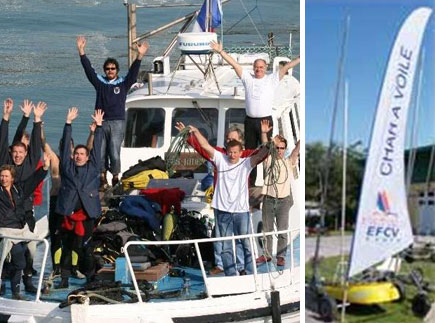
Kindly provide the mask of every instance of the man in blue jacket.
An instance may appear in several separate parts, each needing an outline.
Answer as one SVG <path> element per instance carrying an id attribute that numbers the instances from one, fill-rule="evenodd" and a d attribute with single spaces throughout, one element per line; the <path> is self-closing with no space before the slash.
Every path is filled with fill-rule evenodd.
<path id="1" fill-rule="evenodd" d="M 77 36 L 77 46 L 83 68 L 88 79 L 96 90 L 96 98 L 95 109 L 102 109 L 105 115 L 105 119 L 103 125 L 103 130 L 104 134 L 101 149 L 102 162 L 101 167 L 101 187 L 107 186 L 106 171 L 108 170 L 113 174 L 112 186 L 116 184 L 119 180 L 118 175 L 121 169 L 120 162 L 120 150 L 124 134 L 125 108 L 125 104 L 127 93 L 131 86 L 136 82 L 142 58 L 147 52 L 149 45 L 145 42 L 141 44 L 137 43 L 137 58 L 132 64 L 126 76 L 122 77 L 118 77 L 119 69 L 119 65 L 116 59 L 112 58 L 107 58 L 103 65 L 105 76 L 96 73 L 85 53 L 86 40 L 84 36 Z"/>
<path id="2" fill-rule="evenodd" d="M 72 160 L 71 158 L 71 143 L 72 130 L 71 123 L 78 115 L 78 109 L 74 107 L 68 110 L 66 122 L 63 132 L 60 163 L 61 181 L 61 186 L 56 207 L 56 212 L 64 217 L 62 224 L 62 255 L 61 274 L 62 280 L 59 287 L 64 288 L 68 287 L 68 280 L 71 275 L 73 259 L 81 254 L 84 246 L 92 235 L 94 220 L 101 215 L 101 208 L 98 191 L 99 185 L 99 174 L 101 167 L 101 145 L 103 134 L 102 124 L 104 112 L 97 109 L 92 117 L 97 126 L 95 132 L 93 148 L 90 152 L 85 145 L 78 145 L 74 148 Z"/>

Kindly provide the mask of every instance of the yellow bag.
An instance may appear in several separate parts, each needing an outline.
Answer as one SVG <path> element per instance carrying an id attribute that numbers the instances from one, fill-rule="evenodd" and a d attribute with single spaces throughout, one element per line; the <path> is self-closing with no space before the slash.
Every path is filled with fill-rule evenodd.
<path id="1" fill-rule="evenodd" d="M 210 203 L 209 204 L 212 202 L 214 191 L 214 187 L 213 185 L 209 187 L 205 192 L 205 199 L 206 203 Z"/>
<path id="2" fill-rule="evenodd" d="M 165 241 L 169 241 L 171 238 L 175 228 L 177 221 L 177 217 L 172 211 L 164 216 L 163 218 L 162 231 L 162 240 Z"/>
<path id="3" fill-rule="evenodd" d="M 145 189 L 149 183 L 150 179 L 168 179 L 169 177 L 167 173 L 157 169 L 152 169 L 154 170 L 145 170 L 128 178 L 124 179 L 122 179 L 122 182 L 124 190 L 133 189 Z"/>

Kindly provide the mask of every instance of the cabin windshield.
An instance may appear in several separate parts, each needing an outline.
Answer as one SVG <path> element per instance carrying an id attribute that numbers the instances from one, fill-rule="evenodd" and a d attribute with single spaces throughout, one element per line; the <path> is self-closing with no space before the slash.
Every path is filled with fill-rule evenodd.
<path id="1" fill-rule="evenodd" d="M 225 131 L 226 131 L 231 127 L 235 126 L 238 127 L 244 134 L 244 120 L 246 115 L 245 110 L 246 109 L 235 108 L 231 108 L 226 111 L 225 118 Z"/>
<path id="2" fill-rule="evenodd" d="M 197 128 L 213 147 L 217 145 L 218 114 L 218 110 L 215 108 L 202 108 L 198 110 L 189 108 L 175 108 L 172 115 L 172 137 L 176 136 L 178 132 L 175 128 L 175 122 L 182 122 L 186 126 L 191 125 Z"/>
<path id="3" fill-rule="evenodd" d="M 164 140 L 163 141 L 164 130 L 165 112 L 163 108 L 149 108 L 145 109 L 141 108 L 130 108 L 127 110 L 125 135 L 124 142 L 124 146 L 133 148 L 140 147 L 147 147 L 158 148 L 163 146 Z"/>

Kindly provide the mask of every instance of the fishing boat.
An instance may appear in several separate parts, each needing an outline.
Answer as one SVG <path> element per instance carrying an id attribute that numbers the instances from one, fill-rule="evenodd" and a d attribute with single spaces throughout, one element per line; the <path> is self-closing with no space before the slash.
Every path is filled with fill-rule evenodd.
<path id="1" fill-rule="evenodd" d="M 343 304 L 343 311 L 347 303 L 363 305 L 371 305 L 403 300 L 403 288 L 399 282 L 383 277 L 376 279 L 365 279 L 360 275 L 365 270 L 388 259 L 409 247 L 414 241 L 409 215 L 405 185 L 404 148 L 407 116 L 412 94 L 414 79 L 417 69 L 421 45 L 426 25 L 432 12 L 431 8 L 420 8 L 413 11 L 404 22 L 397 36 L 391 52 L 379 100 L 372 133 L 360 199 L 355 232 L 353 238 L 348 268 L 344 272 L 345 277 L 336 281 L 322 283 L 322 287 L 314 286 L 309 292 L 318 296 L 318 313 L 329 319 L 333 319 L 337 299 Z M 420 294 L 414 303 L 426 302 Z M 412 58 L 404 52 L 412 52 Z M 421 304 L 416 304 L 416 308 L 422 308 Z"/>
<path id="2" fill-rule="evenodd" d="M 38 278 L 38 291 L 36 295 L 25 294 L 29 301 L 13 300 L 8 292 L 0 298 L 0 320 L 13 322 L 221 322 L 236 321 L 263 322 L 299 322 L 300 291 L 299 248 L 299 182 L 297 170 L 290 172 L 294 204 L 288 212 L 291 219 L 288 230 L 260 233 L 261 211 L 257 209 L 252 210 L 252 233 L 246 236 L 158 241 L 129 241 L 122 247 L 123 257 L 105 265 L 101 272 L 113 281 L 118 280 L 122 282 L 111 286 L 122 297 L 115 300 L 96 292 L 70 293 L 84 286 L 84 280 L 70 278 L 70 287 L 61 291 L 54 288 L 45 289 L 47 294 L 41 293 L 50 270 L 47 266 L 49 241 L 40 238 Z M 195 34 L 184 33 L 186 24 L 174 43 L 179 43 L 181 52 L 176 68 L 171 71 L 169 51 L 153 60 L 153 71 L 146 74 L 146 80 L 135 85 L 128 96 L 126 104 L 126 132 L 121 154 L 122 173 L 142 160 L 159 156 L 164 158 L 178 134 L 173 125 L 178 121 L 198 127 L 213 145 L 224 146 L 224 131 L 234 124 L 243 128 L 244 111 L 244 88 L 233 69 L 224 63 L 219 55 L 212 53 L 208 45 L 198 49 L 199 38 L 205 37 L 207 43 L 217 35 L 213 33 Z M 258 257 L 261 246 L 257 239 L 276 234 L 288 234 L 289 242 L 284 266 L 279 267 L 273 262 L 255 266 L 253 274 L 227 277 L 223 275 L 210 276 L 207 270 L 211 265 L 205 258 L 203 246 L 221 240 L 249 239 L 254 260 Z M 213 213 L 199 182 L 207 173 L 202 161 L 194 151 L 186 148 L 181 154 L 177 170 L 190 170 L 194 178 L 184 179 L 151 180 L 152 187 L 178 187 L 186 192 L 186 196 L 180 205 L 210 229 L 214 222 Z M 299 139 L 300 120 L 299 107 L 299 82 L 289 73 L 281 82 L 279 92 L 274 103 L 274 118 L 279 126 L 273 131 L 283 133 L 289 141 L 289 149 L 293 148 Z M 180 265 L 180 263 L 160 262 L 147 269 L 141 267 L 145 264 L 136 262 L 129 253 L 136 247 L 167 247 L 188 245 L 196 260 L 194 265 Z M 257 58 L 264 58 L 276 71 L 280 61 L 288 61 L 292 58 L 287 48 L 286 55 L 275 54 L 279 51 L 273 46 L 264 51 L 252 48 L 245 53 L 228 51 L 245 69 L 252 69 L 252 63 Z M 260 166 L 256 185 L 262 185 L 262 174 Z M 130 44 L 138 40 L 129 32 Z M 106 299 L 108 304 L 100 304 L 101 299 Z M 207 1 L 207 8 L 212 8 L 211 2 Z M 130 194 L 138 194 L 134 189 Z"/>

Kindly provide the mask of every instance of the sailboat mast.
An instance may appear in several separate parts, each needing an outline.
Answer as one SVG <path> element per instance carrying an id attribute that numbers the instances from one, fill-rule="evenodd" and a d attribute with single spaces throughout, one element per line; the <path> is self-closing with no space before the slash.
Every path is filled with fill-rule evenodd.
<path id="1" fill-rule="evenodd" d="M 343 34 L 343 39 L 342 43 L 338 69 L 338 74 L 335 92 L 334 104 L 332 118 L 332 122 L 328 148 L 325 162 L 323 187 L 320 204 L 321 208 L 320 228 L 323 228 L 325 223 L 326 207 L 326 202 L 328 190 L 329 173 L 331 165 L 331 160 L 334 136 L 335 132 L 335 126 L 336 118 L 338 107 L 338 102 L 339 94 L 343 78 L 343 73 L 344 65 L 347 43 L 347 37 L 350 19 L 347 16 L 347 20 Z M 312 280 L 315 286 L 319 284 L 318 260 L 319 258 L 320 241 L 321 229 L 317 233 L 316 240 L 315 251 L 313 263 L 313 276 Z"/>
<path id="2" fill-rule="evenodd" d="M 341 236 L 340 247 L 341 263 L 344 263 L 345 253 L 344 243 L 345 235 L 346 213 L 346 185 L 347 163 L 347 153 L 348 131 L 348 82 L 346 79 L 345 83 L 344 104 L 344 109 L 343 120 L 344 124 L 343 131 L 343 158 L 342 181 L 342 199 L 341 222 Z M 342 284 L 344 281 L 344 276 L 341 276 Z"/>
<path id="3" fill-rule="evenodd" d="M 415 90 L 416 94 L 415 103 L 413 111 L 411 129 L 410 147 L 409 151 L 407 168 L 406 187 L 406 192 L 409 197 L 410 191 L 410 187 L 412 182 L 412 178 L 415 164 L 417 149 L 416 150 L 417 142 L 417 132 L 419 128 L 420 99 L 421 93 L 422 83 L 422 79 L 423 73 L 422 64 L 424 57 L 424 49 L 422 49 L 419 61 L 417 70 L 418 76 L 417 88 Z"/>
<path id="4" fill-rule="evenodd" d="M 344 98 L 343 129 L 343 158 L 342 181 L 342 201 L 341 224 L 341 230 L 340 251 L 341 259 L 340 266 L 343 266 L 345 263 L 345 257 L 344 244 L 345 234 L 346 212 L 346 191 L 347 157 L 348 128 L 348 95 L 349 97 L 348 88 L 348 82 L 349 81 L 345 80 L 344 94 Z M 347 295 L 347 284 L 346 273 L 341 273 L 340 281 L 342 288 L 346 285 L 342 304 L 341 315 L 341 322 L 345 322 L 345 307 Z"/>

